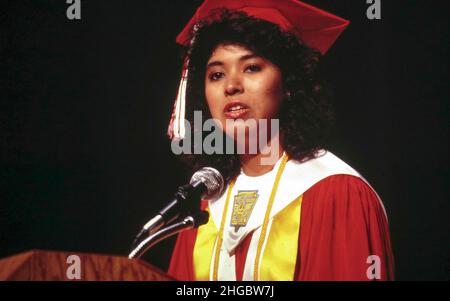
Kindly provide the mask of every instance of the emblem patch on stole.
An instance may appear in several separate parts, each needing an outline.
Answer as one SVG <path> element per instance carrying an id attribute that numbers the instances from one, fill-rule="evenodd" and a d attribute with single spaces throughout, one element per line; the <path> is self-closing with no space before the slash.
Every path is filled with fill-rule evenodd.
<path id="1" fill-rule="evenodd" d="M 230 226 L 235 228 L 236 233 L 240 227 L 245 227 L 249 219 L 255 204 L 259 196 L 256 189 L 255 191 L 238 191 L 238 194 L 234 198 L 234 202 Z"/>

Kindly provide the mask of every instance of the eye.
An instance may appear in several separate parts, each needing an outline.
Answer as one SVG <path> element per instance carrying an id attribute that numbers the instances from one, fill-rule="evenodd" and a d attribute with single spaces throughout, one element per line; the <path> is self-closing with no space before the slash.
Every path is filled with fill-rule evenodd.
<path id="1" fill-rule="evenodd" d="M 254 64 L 250 64 L 252 65 L 248 65 L 245 69 L 245 72 L 250 72 L 250 73 L 262 71 L 260 70 L 262 69 L 260 65 Z"/>
<path id="2" fill-rule="evenodd" d="M 208 78 L 213 81 L 216 81 L 223 77 L 225 75 L 221 72 L 213 72 L 209 74 Z"/>

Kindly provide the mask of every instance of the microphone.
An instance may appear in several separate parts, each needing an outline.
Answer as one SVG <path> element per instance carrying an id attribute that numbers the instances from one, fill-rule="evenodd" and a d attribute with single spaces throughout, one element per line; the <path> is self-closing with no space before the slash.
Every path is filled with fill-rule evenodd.
<path id="1" fill-rule="evenodd" d="M 211 167 L 203 167 L 203 168 L 194 173 L 189 184 L 179 187 L 171 201 L 164 208 L 160 210 L 158 214 L 145 224 L 133 243 L 134 246 L 141 241 L 144 235 L 147 236 L 151 235 L 164 226 L 176 219 L 182 214 L 186 214 L 187 215 L 199 211 L 199 201 L 202 199 L 215 200 L 220 197 L 224 189 L 224 180 L 219 171 Z"/>

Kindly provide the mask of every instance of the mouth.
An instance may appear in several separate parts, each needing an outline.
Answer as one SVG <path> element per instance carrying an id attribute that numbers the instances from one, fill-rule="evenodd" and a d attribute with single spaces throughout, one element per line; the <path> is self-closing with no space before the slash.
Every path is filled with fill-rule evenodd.
<path id="1" fill-rule="evenodd" d="M 250 108 L 246 105 L 240 102 L 229 102 L 224 108 L 224 115 L 228 118 L 235 119 L 244 117 L 250 110 Z"/>

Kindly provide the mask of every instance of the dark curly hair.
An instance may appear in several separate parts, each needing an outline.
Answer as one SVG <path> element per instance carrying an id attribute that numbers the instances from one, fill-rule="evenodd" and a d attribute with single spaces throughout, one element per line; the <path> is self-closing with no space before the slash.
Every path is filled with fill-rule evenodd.
<path id="1" fill-rule="evenodd" d="M 210 21 L 204 21 L 196 25 L 191 37 L 193 42 L 186 48 L 186 55 L 189 60 L 189 71 L 186 98 L 186 119 L 193 125 L 194 111 L 202 111 L 203 118 L 211 118 L 204 92 L 206 64 L 215 48 L 220 45 L 239 45 L 272 62 L 281 70 L 284 90 L 289 91 L 290 97 L 282 102 L 279 116 L 280 122 L 281 144 L 290 159 L 304 162 L 317 156 L 317 151 L 324 147 L 324 142 L 334 120 L 334 117 L 329 100 L 331 95 L 330 91 L 319 77 L 318 70 L 319 52 L 306 46 L 298 37 L 291 33 L 283 31 L 275 24 L 259 19 L 251 17 L 244 13 L 221 9 L 216 11 Z M 239 155 L 235 154 L 202 154 L 198 155 L 186 154 L 181 155 L 182 160 L 186 162 L 195 170 L 205 166 L 211 166 L 219 169 L 227 180 L 238 175 L 241 169 Z"/>

